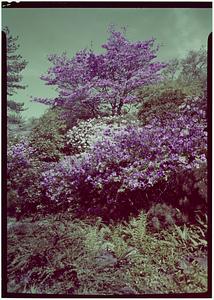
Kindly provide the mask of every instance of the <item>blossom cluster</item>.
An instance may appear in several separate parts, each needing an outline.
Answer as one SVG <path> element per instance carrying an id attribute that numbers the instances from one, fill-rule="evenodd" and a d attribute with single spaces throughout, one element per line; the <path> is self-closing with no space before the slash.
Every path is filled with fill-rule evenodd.
<path id="1" fill-rule="evenodd" d="M 96 141 L 98 141 L 103 135 L 107 128 L 112 131 L 117 130 L 123 128 L 129 124 L 138 124 L 137 120 L 128 119 L 115 116 L 110 116 L 106 117 L 100 118 L 95 118 L 84 121 L 80 121 L 77 125 L 72 127 L 67 133 L 67 143 L 71 149 L 70 153 L 76 154 L 88 151 L 92 148 Z"/>
<path id="2" fill-rule="evenodd" d="M 200 167 L 200 165 L 206 164 L 207 139 L 206 124 L 206 111 L 200 108 L 202 99 L 189 99 L 181 105 L 178 113 L 173 114 L 164 124 L 157 119 L 153 119 L 148 125 L 141 127 L 134 125 L 129 125 L 113 130 L 107 127 L 103 132 L 101 137 L 89 151 L 63 161 L 55 169 L 48 171 L 43 174 L 43 184 L 44 188 L 54 201 L 67 201 L 67 194 L 72 200 L 72 193 L 79 196 L 82 202 L 87 202 L 89 206 L 95 206 L 101 204 L 110 206 L 120 206 L 120 200 L 128 192 L 139 190 L 144 191 L 149 189 L 159 182 L 168 180 L 170 176 L 181 170 L 186 170 Z"/>
<path id="3" fill-rule="evenodd" d="M 7 203 L 8 213 L 14 216 L 15 212 L 20 212 L 28 214 L 32 211 L 41 200 L 40 185 L 40 176 L 42 172 L 46 168 L 42 168 L 41 164 L 38 158 L 35 154 L 35 149 L 31 147 L 27 139 L 28 138 L 22 138 L 19 142 L 8 147 L 7 160 L 7 188 L 8 192 L 7 197 Z"/>
<path id="4" fill-rule="evenodd" d="M 28 140 L 25 138 L 24 138 L 15 144 L 10 146 L 7 151 L 7 168 L 8 172 L 13 169 L 18 167 L 19 166 L 27 167 L 30 163 L 30 158 L 34 151 L 35 150 L 31 147 L 30 146 Z"/>

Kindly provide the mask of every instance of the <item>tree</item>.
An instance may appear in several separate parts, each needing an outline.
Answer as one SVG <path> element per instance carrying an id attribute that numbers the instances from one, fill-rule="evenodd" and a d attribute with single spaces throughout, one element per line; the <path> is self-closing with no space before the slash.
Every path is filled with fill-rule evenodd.
<path id="1" fill-rule="evenodd" d="M 202 87 L 206 85 L 207 75 L 207 53 L 204 47 L 203 47 L 199 50 L 192 50 L 188 52 L 186 56 L 182 59 L 177 59 L 177 58 L 169 60 L 166 68 L 162 72 L 166 81 L 177 80 L 177 79 L 180 81 L 185 82 L 186 85 L 191 85 L 193 81 L 200 83 Z"/>
<path id="2" fill-rule="evenodd" d="M 181 80 L 187 83 L 188 84 L 190 84 L 195 81 L 202 89 L 206 89 L 207 79 L 207 54 L 206 49 L 202 48 L 198 51 L 194 51 L 194 50 L 190 51 L 187 55 L 181 62 L 181 72 L 179 78 Z"/>
<path id="3" fill-rule="evenodd" d="M 15 37 L 12 36 L 8 27 L 5 27 L 4 30 L 6 35 L 7 47 L 7 94 L 9 97 L 14 95 L 17 91 L 19 89 L 24 89 L 27 87 L 20 83 L 22 79 L 22 77 L 21 73 L 26 66 L 27 65 L 27 61 L 23 59 L 21 55 L 17 54 L 16 53 L 19 47 L 17 43 L 18 37 L 19 36 Z M 24 103 L 18 103 L 13 100 L 9 99 L 7 100 L 8 114 L 8 125 L 12 125 L 13 124 L 17 125 L 21 125 L 23 122 L 22 118 L 20 114 L 24 109 Z M 10 126 L 9 129 L 11 129 Z"/>
<path id="4" fill-rule="evenodd" d="M 174 106 L 176 109 L 175 100 L 181 100 L 187 96 L 201 96 L 205 92 L 206 95 L 207 69 L 207 54 L 204 48 L 202 48 L 198 51 L 192 50 L 182 59 L 172 59 L 167 62 L 167 66 L 163 69 L 161 73 L 164 79 L 161 82 L 154 85 L 150 85 L 143 87 L 139 89 L 138 94 L 139 103 L 144 106 L 146 102 L 148 105 L 146 109 L 150 118 L 152 118 L 151 110 L 155 108 L 154 112 L 158 106 L 166 100 L 168 97 L 167 105 Z M 168 108 L 164 105 L 162 105 L 161 110 L 167 112 L 169 107 Z M 140 111 L 143 109 L 140 107 Z"/>
<path id="5" fill-rule="evenodd" d="M 47 85 L 56 86 L 59 93 L 58 97 L 54 99 L 47 99 L 35 98 L 35 101 L 62 107 L 71 111 L 77 102 L 83 107 L 90 111 L 94 117 L 102 115 L 103 111 L 110 110 L 112 115 L 121 115 L 124 104 L 133 103 L 137 98 L 135 94 L 136 89 L 143 86 L 154 83 L 160 80 L 160 72 L 166 65 L 155 60 L 159 47 L 155 45 L 155 39 L 144 41 L 130 42 L 125 36 L 125 32 L 116 31 L 113 27 L 109 27 L 109 37 L 106 44 L 101 46 L 106 51 L 102 54 L 96 54 L 91 50 L 84 49 L 78 52 L 73 58 L 69 59 L 65 53 L 61 56 L 53 55 L 49 55 L 49 61 L 54 65 L 48 70 L 48 74 L 41 76 L 41 79 L 45 81 Z"/>
<path id="6" fill-rule="evenodd" d="M 176 74 L 179 72 L 180 66 L 180 62 L 176 57 L 175 59 L 171 59 L 168 63 L 166 68 L 163 71 L 163 73 L 165 80 L 169 80 L 170 81 L 175 79 L 176 78 Z"/>

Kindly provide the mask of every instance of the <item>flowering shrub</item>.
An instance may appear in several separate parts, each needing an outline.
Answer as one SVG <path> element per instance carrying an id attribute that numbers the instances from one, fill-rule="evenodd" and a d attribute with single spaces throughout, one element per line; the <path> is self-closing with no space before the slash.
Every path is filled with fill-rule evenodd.
<path id="1" fill-rule="evenodd" d="M 32 147 L 30 147 L 27 139 L 23 139 L 18 143 L 13 145 L 9 148 L 7 153 L 8 163 L 7 165 L 8 169 L 8 174 L 18 166 L 28 166 L 29 164 L 29 158 L 30 156 L 33 152 L 34 151 Z M 16 167 L 15 165 L 16 162 Z"/>
<path id="2" fill-rule="evenodd" d="M 129 213 L 130 209 L 134 209 L 137 204 L 144 205 L 148 200 L 145 195 L 160 182 L 167 182 L 171 176 L 183 170 L 190 170 L 194 168 L 199 168 L 206 160 L 207 139 L 205 111 L 201 109 L 201 103 L 206 99 L 193 99 L 189 98 L 184 104 L 180 106 L 180 112 L 172 114 L 170 119 L 165 120 L 164 127 L 162 122 L 157 119 L 153 119 L 150 124 L 143 127 L 129 125 L 122 128 L 115 129 L 107 128 L 103 132 L 102 137 L 94 145 L 89 152 L 83 154 L 61 162 L 56 169 L 44 173 L 42 183 L 47 196 L 54 202 L 68 202 L 68 197 L 72 203 L 72 195 L 78 195 L 78 200 L 80 205 L 92 212 L 101 210 L 107 212 L 109 216 L 119 209 L 121 214 Z"/>
<path id="3" fill-rule="evenodd" d="M 68 131 L 67 136 L 68 140 L 67 144 L 69 145 L 71 153 L 76 154 L 87 151 L 92 148 L 95 142 L 99 140 L 106 128 L 110 128 L 112 130 L 116 130 L 120 128 L 123 128 L 129 124 L 137 124 L 138 122 L 132 119 L 123 118 L 116 116 L 112 117 L 110 116 L 96 119 L 92 119 L 85 121 L 80 122 L 70 130 Z"/>
<path id="4" fill-rule="evenodd" d="M 8 148 L 7 159 L 7 179 L 8 201 L 7 206 L 9 214 L 14 215 L 28 213 L 32 212 L 35 208 L 37 204 L 41 201 L 40 182 L 40 175 L 42 171 L 41 164 L 35 157 L 35 151 L 29 144 L 28 139 L 22 138 L 19 143 L 13 145 Z"/>

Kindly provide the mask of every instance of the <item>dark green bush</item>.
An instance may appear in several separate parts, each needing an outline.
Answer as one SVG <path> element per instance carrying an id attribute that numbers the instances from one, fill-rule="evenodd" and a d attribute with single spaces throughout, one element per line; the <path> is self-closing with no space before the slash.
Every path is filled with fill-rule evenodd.
<path id="1" fill-rule="evenodd" d="M 159 204 L 154 204 L 149 210 L 147 214 L 147 222 L 149 231 L 159 232 L 160 231 L 176 224 L 177 225 L 181 225 L 187 222 L 186 216 L 182 214 L 180 210 L 176 208 L 171 205 L 168 205 L 164 203 L 157 203 Z"/>
<path id="2" fill-rule="evenodd" d="M 67 129 L 66 123 L 62 118 L 59 110 L 51 109 L 41 117 L 40 120 L 33 129 L 29 137 L 29 141 L 31 146 L 35 149 L 34 155 L 41 161 L 50 162 L 57 161 L 67 152 L 66 145 L 66 141 L 65 136 Z"/>
<path id="3" fill-rule="evenodd" d="M 167 182 L 163 181 L 156 185 L 150 192 L 150 199 L 152 203 L 164 203 L 170 205 L 177 208 L 181 211 L 184 218 L 189 222 L 195 222 L 198 214 L 202 215 L 207 213 L 207 164 L 203 163 L 196 168 L 172 174 L 172 175 Z"/>
<path id="4" fill-rule="evenodd" d="M 159 117 L 163 120 L 169 117 L 169 113 L 177 113 L 179 110 L 179 106 L 184 102 L 187 97 L 192 96 L 203 97 L 203 92 L 198 83 L 199 82 L 193 81 L 191 85 L 186 85 L 183 81 L 177 80 L 172 81 L 164 82 L 163 83 L 146 87 L 140 91 L 139 91 L 138 95 L 140 104 L 138 115 L 139 119 L 144 122 L 142 123 L 147 123 L 155 117 Z"/>

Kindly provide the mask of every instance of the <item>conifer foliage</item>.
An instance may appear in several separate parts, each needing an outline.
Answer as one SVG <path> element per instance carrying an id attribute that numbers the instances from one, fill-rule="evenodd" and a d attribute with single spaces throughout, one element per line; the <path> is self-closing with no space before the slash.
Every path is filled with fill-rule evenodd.
<path id="1" fill-rule="evenodd" d="M 27 61 L 23 59 L 21 55 L 16 53 L 19 47 L 19 44 L 17 44 L 18 36 L 15 37 L 11 35 L 9 28 L 5 26 L 4 31 L 6 35 L 7 51 L 7 94 L 8 98 L 16 94 L 17 90 L 21 89 L 25 89 L 26 87 L 25 85 L 21 84 L 22 78 L 21 72 L 24 70 L 27 64 Z M 20 112 L 24 110 L 24 103 L 18 103 L 11 99 L 7 99 L 8 115 L 8 126 L 10 130 L 10 124 L 15 124 L 19 125 L 22 124 L 22 120 Z"/>

